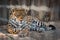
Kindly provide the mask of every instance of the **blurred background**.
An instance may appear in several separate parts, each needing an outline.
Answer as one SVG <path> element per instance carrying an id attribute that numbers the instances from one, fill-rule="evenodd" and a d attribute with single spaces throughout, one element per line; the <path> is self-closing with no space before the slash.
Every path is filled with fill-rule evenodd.
<path id="1" fill-rule="evenodd" d="M 7 24 L 9 17 L 10 13 L 10 9 L 15 8 L 23 8 L 28 10 L 31 9 L 31 15 L 34 16 L 38 15 L 38 13 L 41 20 L 43 15 L 48 15 L 49 17 L 49 21 L 60 21 L 60 17 L 59 19 L 60 15 L 60 0 L 0 0 L 0 25 L 3 24 Z"/>

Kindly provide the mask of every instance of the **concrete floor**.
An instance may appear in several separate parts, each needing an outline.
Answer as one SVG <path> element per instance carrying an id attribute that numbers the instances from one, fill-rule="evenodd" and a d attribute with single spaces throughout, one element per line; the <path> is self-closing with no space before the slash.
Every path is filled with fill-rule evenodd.
<path id="1" fill-rule="evenodd" d="M 60 36 L 55 33 L 54 31 L 49 31 L 51 32 L 48 31 L 43 33 L 33 32 L 34 31 L 30 32 L 30 36 L 26 37 L 21 37 L 17 34 L 13 35 L 14 34 L 7 34 L 7 35 L 3 33 L 0 32 L 0 40 L 60 40 Z"/>

